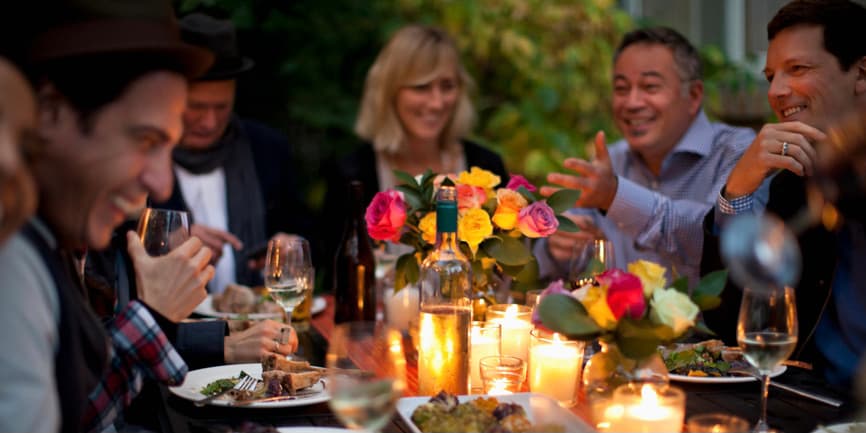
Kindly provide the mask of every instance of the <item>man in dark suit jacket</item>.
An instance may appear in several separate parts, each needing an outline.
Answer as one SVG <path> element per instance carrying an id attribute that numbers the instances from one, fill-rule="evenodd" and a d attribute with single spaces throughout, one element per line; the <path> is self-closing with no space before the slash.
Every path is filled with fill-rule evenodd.
<path id="1" fill-rule="evenodd" d="M 751 194 L 764 182 L 770 182 L 770 195 L 766 210 L 788 221 L 807 207 L 807 183 L 816 168 L 816 149 L 827 145 L 829 127 L 848 113 L 866 108 L 866 46 L 863 42 L 863 23 L 866 19 L 866 8 L 847 0 L 797 0 L 783 7 L 768 24 L 769 47 L 764 72 L 770 85 L 767 99 L 781 122 L 764 126 L 753 143 L 732 171 L 725 186 L 720 192 L 716 209 L 708 214 L 704 224 L 707 229 L 702 262 L 702 274 L 721 267 L 715 234 L 733 215 L 752 211 Z M 866 345 L 866 277 L 862 266 L 866 257 L 866 241 L 862 221 L 851 219 L 839 227 L 812 226 L 799 234 L 799 245 L 803 255 L 803 273 L 796 290 L 800 339 L 792 357 L 815 361 L 822 369 L 829 382 L 846 390 Z M 723 294 L 723 306 L 705 314 L 706 323 L 731 345 L 734 341 L 741 292 L 729 286 Z M 781 169 L 776 176 L 766 178 Z"/>

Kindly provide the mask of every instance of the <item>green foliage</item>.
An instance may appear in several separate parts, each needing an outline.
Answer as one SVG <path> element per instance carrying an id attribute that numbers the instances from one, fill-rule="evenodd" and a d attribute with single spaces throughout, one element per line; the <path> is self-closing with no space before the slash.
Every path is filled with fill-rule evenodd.
<path id="1" fill-rule="evenodd" d="M 562 294 L 550 294 L 543 297 L 538 307 L 539 315 L 545 326 L 572 339 L 589 340 L 601 334 L 602 330 L 589 316 L 585 308 L 578 300 L 571 296 Z"/>

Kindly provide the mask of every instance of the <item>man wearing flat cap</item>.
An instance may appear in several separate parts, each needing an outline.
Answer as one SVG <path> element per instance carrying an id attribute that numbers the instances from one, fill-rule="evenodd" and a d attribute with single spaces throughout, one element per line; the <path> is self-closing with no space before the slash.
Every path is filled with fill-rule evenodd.
<path id="1" fill-rule="evenodd" d="M 127 400 L 136 394 L 143 376 L 173 385 L 183 380 L 187 367 L 159 327 L 184 317 L 205 297 L 204 285 L 211 275 L 209 251 L 194 237 L 178 248 L 185 248 L 189 266 L 162 270 L 190 283 L 171 294 L 145 292 L 140 299 L 116 305 L 114 319 L 104 326 L 90 309 L 82 286 L 79 260 L 84 250 L 106 248 L 113 230 L 128 216 L 142 209 L 148 197 L 167 199 L 172 186 L 171 153 L 181 134 L 188 79 L 202 74 L 214 61 L 211 53 L 181 41 L 170 3 L 159 1 L 115 0 L 108 2 L 75 2 L 71 0 L 56 3 L 39 22 L 50 23 L 31 40 L 26 70 L 37 91 L 37 133 L 44 146 L 29 162 L 39 194 L 38 214 L 0 249 L 0 348 L 0 431 L 67 432 L 100 430 L 109 424 Z M 140 240 L 131 234 L 129 241 L 140 248 Z"/>
<path id="2" fill-rule="evenodd" d="M 260 270 L 250 266 L 249 260 L 256 251 L 262 251 L 267 239 L 289 233 L 304 234 L 310 223 L 298 195 L 293 173 L 291 147 L 283 135 L 257 122 L 241 119 L 233 111 L 238 76 L 253 68 L 253 61 L 239 54 L 234 26 L 227 20 L 221 20 L 199 13 L 193 13 L 180 20 L 182 36 L 186 42 L 211 50 L 216 56 L 214 66 L 190 85 L 188 102 L 184 115 L 184 134 L 173 154 L 175 173 L 178 180 L 169 201 L 158 206 L 191 211 L 192 218 L 191 231 L 213 250 L 217 274 L 208 286 L 211 293 L 221 293 L 228 284 L 258 285 L 262 283 Z"/>

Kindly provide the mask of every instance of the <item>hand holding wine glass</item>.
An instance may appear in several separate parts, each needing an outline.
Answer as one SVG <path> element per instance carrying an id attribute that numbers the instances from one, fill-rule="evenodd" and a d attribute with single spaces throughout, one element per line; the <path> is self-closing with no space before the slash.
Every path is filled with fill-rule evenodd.
<path id="1" fill-rule="evenodd" d="M 761 416 L 753 431 L 757 433 L 770 432 L 766 419 L 768 390 L 771 372 L 792 354 L 797 342 L 798 329 L 795 297 L 793 288 L 786 287 L 782 289 L 763 288 L 757 289 L 746 288 L 743 292 L 737 328 L 737 339 L 746 360 L 758 370 L 762 377 L 762 409 Z"/>
<path id="2" fill-rule="evenodd" d="M 302 302 L 307 292 L 313 290 L 314 274 L 309 244 L 305 239 L 297 237 L 275 237 L 268 242 L 268 247 L 264 272 L 264 282 L 270 295 L 285 311 L 287 324 L 291 324 L 291 319 L 294 308 Z"/>
<path id="3" fill-rule="evenodd" d="M 350 429 L 378 432 L 387 424 L 394 412 L 397 400 L 401 397 L 406 387 L 406 361 L 402 345 L 402 333 L 382 322 L 347 322 L 334 327 L 326 359 L 328 370 L 328 387 L 331 394 L 330 407 L 344 425 Z"/>

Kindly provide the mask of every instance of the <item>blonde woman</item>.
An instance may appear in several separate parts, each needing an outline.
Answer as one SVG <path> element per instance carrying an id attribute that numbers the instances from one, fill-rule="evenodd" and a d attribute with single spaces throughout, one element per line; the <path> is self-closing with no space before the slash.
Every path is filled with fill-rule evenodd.
<path id="1" fill-rule="evenodd" d="M 356 151 L 341 159 L 325 173 L 330 177 L 321 220 L 326 225 L 319 231 L 326 239 L 325 254 L 332 254 L 339 239 L 347 196 L 346 183 L 351 180 L 363 181 L 365 203 L 369 203 L 375 193 L 395 186 L 394 169 L 417 175 L 429 169 L 439 173 L 456 173 L 476 165 L 501 176 L 503 184 L 507 183 L 508 176 L 500 156 L 466 139 L 474 124 L 475 114 L 469 94 L 474 82 L 461 64 L 455 41 L 442 30 L 431 26 L 411 25 L 402 28 L 393 35 L 368 72 L 355 130 L 364 141 Z M 333 257 L 324 257 L 328 265 Z M 330 279 L 324 285 L 330 288 Z"/>

